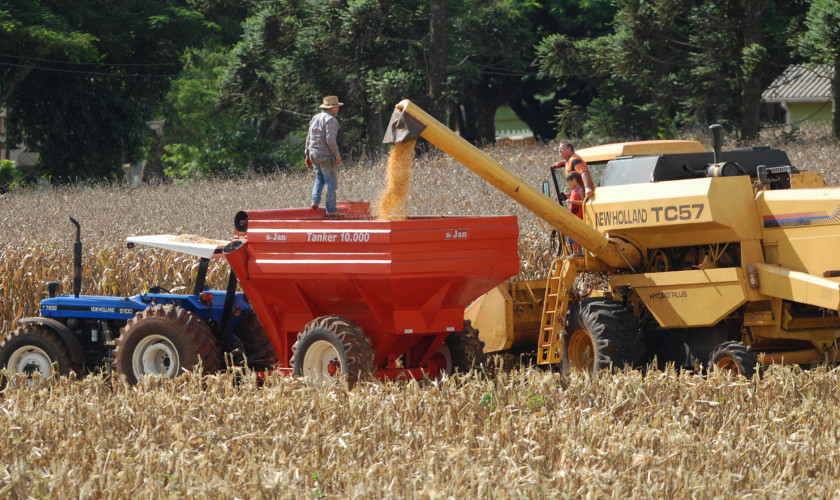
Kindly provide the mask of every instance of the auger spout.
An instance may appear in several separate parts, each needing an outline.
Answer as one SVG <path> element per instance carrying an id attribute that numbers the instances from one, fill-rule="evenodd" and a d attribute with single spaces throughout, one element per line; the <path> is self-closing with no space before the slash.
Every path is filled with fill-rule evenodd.
<path id="1" fill-rule="evenodd" d="M 636 267 L 643 258 L 638 248 L 623 240 L 610 239 L 594 229 L 465 140 L 408 100 L 404 100 L 396 105 L 382 143 L 393 143 L 421 137 L 433 144 L 542 219 L 569 236 L 606 264 L 618 268 Z"/>

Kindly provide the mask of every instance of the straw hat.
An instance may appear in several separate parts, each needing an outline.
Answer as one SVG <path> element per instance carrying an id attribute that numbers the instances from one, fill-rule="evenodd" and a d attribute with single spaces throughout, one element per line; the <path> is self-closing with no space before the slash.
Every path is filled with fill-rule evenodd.
<path id="1" fill-rule="evenodd" d="M 332 95 L 324 97 L 323 102 L 319 107 L 321 108 L 328 109 L 333 107 L 342 106 L 344 103 L 339 102 L 337 96 Z"/>

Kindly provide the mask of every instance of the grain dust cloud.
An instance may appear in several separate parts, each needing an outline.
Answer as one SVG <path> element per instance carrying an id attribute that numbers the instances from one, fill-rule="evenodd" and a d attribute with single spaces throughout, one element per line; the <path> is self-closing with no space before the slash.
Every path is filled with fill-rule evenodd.
<path id="1" fill-rule="evenodd" d="M 410 188 L 411 166 L 414 155 L 414 148 L 416 139 L 397 143 L 391 148 L 387 166 L 387 183 L 385 191 L 382 193 L 377 212 L 379 220 L 402 220 L 406 219 L 407 197 Z"/>

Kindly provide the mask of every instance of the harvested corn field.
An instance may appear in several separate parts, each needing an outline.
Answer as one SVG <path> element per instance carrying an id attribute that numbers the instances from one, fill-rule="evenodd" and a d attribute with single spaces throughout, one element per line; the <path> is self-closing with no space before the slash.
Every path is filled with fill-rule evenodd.
<path id="1" fill-rule="evenodd" d="M 805 373 L 787 368 L 773 368 L 763 379 L 750 381 L 714 375 L 707 378 L 668 371 L 632 372 L 594 378 L 516 369 L 491 379 L 455 377 L 438 383 L 364 383 L 351 390 L 310 385 L 299 380 L 271 377 L 262 389 L 229 375 L 159 381 L 135 387 L 91 377 L 81 381 L 59 380 L 39 389 L 7 393 L 0 403 L 0 426 L 5 429 L 0 452 L 0 495 L 19 498 L 140 497 L 285 498 L 289 497 L 362 498 L 635 498 L 830 497 L 837 492 L 840 463 L 836 447 L 840 400 L 840 372 L 818 370 Z"/>
<path id="2" fill-rule="evenodd" d="M 654 371 L 570 377 L 526 366 L 482 376 L 455 377 L 438 382 L 360 383 L 351 391 L 272 376 L 259 388 L 251 375 L 224 374 L 147 382 L 135 387 L 96 374 L 80 380 L 58 379 L 32 390 L 8 389 L 0 400 L 0 426 L 4 431 L 0 454 L 0 495 L 12 497 L 310 497 L 731 497 L 826 497 L 835 494 L 840 461 L 835 444 L 840 372 L 823 368 L 805 372 L 792 368 L 770 368 L 760 380 Z M 157 284 L 173 291 L 189 287 L 197 271 L 195 259 L 144 249 L 126 250 L 123 243 L 126 236 L 159 233 L 187 233 L 220 240 L 230 239 L 235 210 L 305 206 L 312 178 L 297 171 L 272 177 L 143 187 L 133 190 L 120 187 L 64 188 L 41 192 L 17 192 L 0 197 L 2 249 L 0 323 L 7 332 L 20 317 L 35 316 L 48 279 L 62 282 L 61 292 L 70 292 L 72 232 L 67 215 L 80 219 L 85 247 L 82 294 L 128 295 Z M 547 233 L 536 218 L 449 158 L 433 154 L 412 165 L 412 187 L 406 196 L 407 214 L 519 214 L 521 278 L 544 278 L 549 257 Z M 350 166 L 342 173 L 339 200 L 375 200 L 385 182 L 384 162 Z M 498 149 L 488 152 L 535 186 L 543 179 L 555 155 L 551 148 Z M 818 170 L 839 152 L 836 143 L 812 145 L 813 152 L 788 148 L 794 164 Z M 207 280 L 211 287 L 224 288 L 228 267 L 214 262 Z M 836 182 L 836 172 L 822 171 L 830 182 Z"/>

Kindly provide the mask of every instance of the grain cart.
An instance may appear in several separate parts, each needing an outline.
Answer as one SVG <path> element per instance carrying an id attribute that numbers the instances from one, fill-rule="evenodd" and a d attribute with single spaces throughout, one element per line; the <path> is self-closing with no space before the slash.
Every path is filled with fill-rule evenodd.
<path id="1" fill-rule="evenodd" d="M 352 381 L 369 375 L 384 379 L 421 378 L 455 370 L 466 371 L 483 360 L 483 349 L 476 330 L 463 318 L 466 305 L 518 272 L 518 225 L 516 217 L 409 217 L 405 220 L 372 220 L 367 203 L 338 205 L 345 218 L 334 220 L 308 208 L 241 212 L 235 216 L 236 239 L 224 248 L 225 256 L 257 314 L 279 358 L 277 371 L 324 380 L 343 373 Z"/>
<path id="2" fill-rule="evenodd" d="M 656 359 L 686 367 L 708 364 L 750 375 L 758 362 L 807 364 L 836 359 L 840 322 L 840 254 L 840 189 L 826 187 L 821 176 L 793 168 L 784 152 L 763 147 L 721 151 L 719 127 L 715 127 L 714 151 L 619 157 L 609 163 L 594 198 L 585 201 L 583 221 L 443 126 L 407 99 L 396 105 L 384 142 L 398 142 L 422 136 L 587 249 L 585 257 L 573 258 L 564 252 L 552 262 L 546 281 L 512 282 L 500 287 L 473 304 L 466 313 L 482 332 L 489 351 L 525 345 L 536 347 L 538 364 L 555 364 L 597 371 L 610 365 L 638 365 Z"/>
<path id="3" fill-rule="evenodd" d="M 81 295 L 82 279 L 82 249 L 80 224 L 71 218 L 76 230 L 73 258 L 74 265 L 73 294 L 57 296 L 58 282 L 47 282 L 48 297 L 40 302 L 40 316 L 20 319 L 21 326 L 5 336 L 0 346 L 0 365 L 12 375 L 39 372 L 44 376 L 109 368 L 112 360 L 115 372 L 124 373 L 131 384 L 147 374 L 162 374 L 170 377 L 201 364 L 205 371 L 214 371 L 222 365 L 225 353 L 240 362 L 244 355 L 252 367 L 261 368 L 275 364 L 277 358 L 266 338 L 257 318 L 243 294 L 237 293 L 235 276 L 231 275 L 227 290 L 210 290 L 204 285 L 210 259 L 222 256 L 219 242 L 196 237 L 163 235 L 128 238 L 129 246 L 140 244 L 177 251 L 201 258 L 192 294 L 173 294 L 160 287 L 152 287 L 148 292 L 128 297 L 116 297 Z"/>

